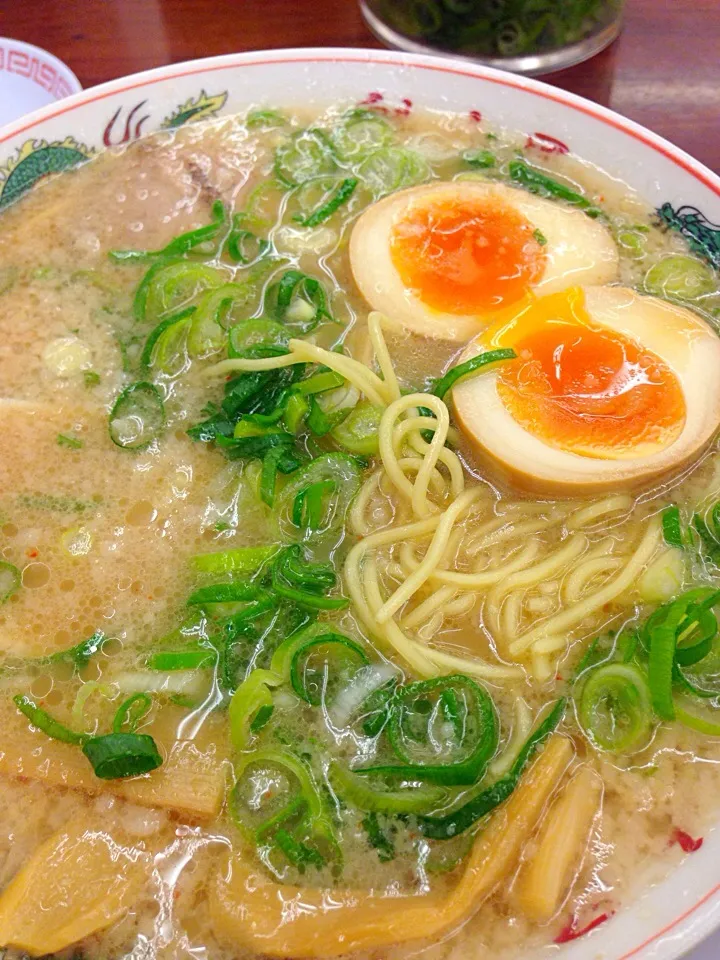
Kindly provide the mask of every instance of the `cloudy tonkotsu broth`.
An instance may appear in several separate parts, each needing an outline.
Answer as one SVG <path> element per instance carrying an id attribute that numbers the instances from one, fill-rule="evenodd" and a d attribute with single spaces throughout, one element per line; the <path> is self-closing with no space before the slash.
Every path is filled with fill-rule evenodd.
<path id="1" fill-rule="evenodd" d="M 524 137 L 492 132 L 467 117 L 437 113 L 395 117 L 340 105 L 318 116 L 265 109 L 155 135 L 53 178 L 0 216 L 0 601 L 0 942 L 8 959 L 45 955 L 92 960 L 328 956 L 543 957 L 619 910 L 693 848 L 715 813 L 720 641 L 713 611 L 720 580 L 720 465 L 714 445 L 720 402 L 710 370 L 720 351 L 714 332 L 720 292 L 715 271 L 629 189 L 580 158 L 546 153 Z M 491 351 L 463 380 L 444 373 Z"/>

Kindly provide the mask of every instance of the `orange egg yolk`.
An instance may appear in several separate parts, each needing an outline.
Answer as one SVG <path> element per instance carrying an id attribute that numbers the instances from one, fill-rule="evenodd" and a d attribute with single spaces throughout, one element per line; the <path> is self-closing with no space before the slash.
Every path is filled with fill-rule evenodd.
<path id="1" fill-rule="evenodd" d="M 545 266 L 545 254 L 532 224 L 510 205 L 495 198 L 457 198 L 410 206 L 402 218 L 395 222 L 391 234 L 391 259 L 405 286 L 426 305 L 436 310 L 457 315 L 478 314 L 520 300 L 541 277 Z"/>
<path id="2" fill-rule="evenodd" d="M 536 302 L 548 318 L 533 329 L 531 308 L 511 339 L 519 359 L 504 365 L 497 379 L 498 394 L 513 418 L 529 432 L 551 446 L 589 457 L 617 459 L 649 455 L 660 451 L 676 439 L 684 425 L 686 410 L 684 395 L 676 375 L 661 358 L 618 332 L 593 324 L 573 291 Z"/>

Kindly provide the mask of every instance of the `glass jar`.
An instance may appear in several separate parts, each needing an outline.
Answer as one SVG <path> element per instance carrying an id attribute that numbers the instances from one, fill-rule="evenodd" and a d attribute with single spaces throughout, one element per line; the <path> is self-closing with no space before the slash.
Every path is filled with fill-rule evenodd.
<path id="1" fill-rule="evenodd" d="M 619 34 L 624 0 L 360 0 L 361 9 L 368 26 L 382 42 L 391 47 L 419 53 L 446 53 L 480 61 L 488 65 L 530 75 L 561 69 L 594 56 Z"/>

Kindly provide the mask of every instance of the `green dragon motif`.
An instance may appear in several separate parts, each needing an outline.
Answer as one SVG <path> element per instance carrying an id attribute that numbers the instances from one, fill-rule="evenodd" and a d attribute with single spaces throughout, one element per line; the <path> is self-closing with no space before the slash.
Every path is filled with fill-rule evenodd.
<path id="1" fill-rule="evenodd" d="M 183 104 L 169 117 L 163 121 L 162 127 L 168 129 L 177 128 L 189 122 L 214 116 L 220 111 L 227 101 L 228 92 L 210 96 L 202 89 L 197 98 L 191 98 Z"/>
<path id="2" fill-rule="evenodd" d="M 720 225 L 712 223 L 703 213 L 696 208 L 686 205 L 675 210 L 670 203 L 665 203 L 656 211 L 660 222 L 668 228 L 676 230 L 684 236 L 691 250 L 701 256 L 717 269 L 720 269 Z"/>
<path id="3" fill-rule="evenodd" d="M 88 160 L 93 154 L 92 150 L 78 143 L 70 137 L 64 141 L 52 143 L 29 140 L 19 149 L 16 157 L 11 159 L 4 167 L 0 167 L 0 210 L 15 202 L 46 176 L 66 170 Z"/>

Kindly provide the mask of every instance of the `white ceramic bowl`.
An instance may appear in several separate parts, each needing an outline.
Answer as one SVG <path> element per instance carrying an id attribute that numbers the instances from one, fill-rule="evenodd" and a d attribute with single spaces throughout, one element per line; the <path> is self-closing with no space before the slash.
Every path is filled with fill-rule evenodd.
<path id="1" fill-rule="evenodd" d="M 0 126 L 81 91 L 82 87 L 73 72 L 55 56 L 36 46 L 9 38 L 0 38 Z"/>
<path id="2" fill-rule="evenodd" d="M 593 162 L 631 185 L 663 214 L 671 228 L 680 230 L 720 257 L 720 178 L 682 151 L 638 125 L 592 103 L 541 83 L 466 63 L 392 52 L 334 49 L 301 49 L 234 55 L 166 67 L 99 86 L 12 123 L 0 131 L 0 208 L 10 204 L 45 176 L 78 163 L 109 146 L 127 142 L 145 134 L 201 118 L 243 111 L 250 105 L 324 105 L 337 100 L 371 101 L 402 111 L 425 107 L 480 114 L 496 125 L 527 132 L 542 150 L 569 151 Z M 559 951 L 563 960 L 675 960 L 720 925 L 720 832 L 716 830 L 673 874 L 594 932 Z"/>

